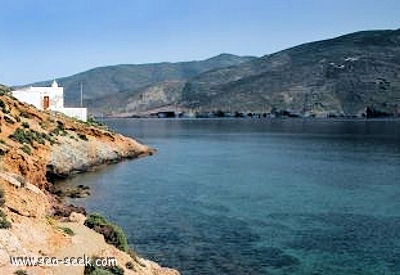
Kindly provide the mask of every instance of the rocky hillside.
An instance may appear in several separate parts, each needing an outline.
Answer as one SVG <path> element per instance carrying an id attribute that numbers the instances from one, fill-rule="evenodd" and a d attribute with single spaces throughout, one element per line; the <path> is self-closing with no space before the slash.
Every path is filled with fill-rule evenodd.
<path id="1" fill-rule="evenodd" d="M 147 103 L 151 107 L 160 105 L 160 101 L 167 100 L 161 104 L 167 104 L 176 97 L 180 97 L 180 83 L 206 71 L 236 65 L 254 59 L 254 57 L 241 57 L 229 54 L 222 54 L 205 60 L 173 63 L 168 62 L 151 64 L 127 64 L 95 68 L 72 76 L 57 79 L 60 85 L 64 87 L 65 93 L 65 102 L 66 106 L 78 106 L 80 103 L 80 84 L 83 83 L 84 93 L 84 105 L 89 107 L 90 111 L 107 112 L 122 112 L 131 110 L 131 106 L 126 106 L 125 102 L 133 102 L 137 97 L 144 98 L 139 94 L 150 89 L 156 89 L 158 94 L 154 96 L 154 102 Z M 34 85 L 48 85 L 52 82 L 50 80 L 31 84 Z M 168 95 L 162 98 L 159 96 L 160 90 Z M 172 85 L 175 89 L 170 89 Z"/>
<path id="2" fill-rule="evenodd" d="M 225 54 L 202 61 L 192 62 L 133 65 L 123 65 L 98 68 L 59 80 L 65 86 L 67 104 L 79 104 L 79 83 L 84 83 L 85 103 L 91 113 L 129 116 L 135 114 L 144 115 L 161 111 L 175 111 L 206 114 L 211 112 L 221 114 L 228 113 L 262 113 L 274 115 L 314 116 L 375 117 L 391 117 L 400 115 L 400 30 L 379 30 L 358 32 L 331 39 L 304 44 L 259 58 L 249 57 L 241 57 Z"/>
<path id="3" fill-rule="evenodd" d="M 52 180 L 58 177 L 65 177 L 75 173 L 85 171 L 95 166 L 128 158 L 134 158 L 153 154 L 154 150 L 132 139 L 110 131 L 92 123 L 85 123 L 66 117 L 61 114 L 40 111 L 29 105 L 19 102 L 8 95 L 9 89 L 0 85 L 0 237 L 0 274 L 12 274 L 18 270 L 24 270 L 31 274 L 83 274 L 83 267 L 15 267 L 10 264 L 10 256 L 53 256 L 58 258 L 87 255 L 92 257 L 111 256 L 117 258 L 119 265 L 119 271 L 125 274 L 178 274 L 173 270 L 162 268 L 154 263 L 126 253 L 126 247 L 122 250 L 110 245 L 106 238 L 82 224 L 85 220 L 85 210 L 72 206 L 66 207 L 54 193 Z M 110 230 L 116 228 L 109 225 Z"/>
<path id="4" fill-rule="evenodd" d="M 364 114 L 371 116 L 398 116 L 400 112 L 400 30 L 386 30 L 382 31 L 365 31 L 346 35 L 332 39 L 305 44 L 235 66 L 212 71 L 201 74 L 185 84 L 182 94 L 181 106 L 199 111 L 207 111 L 220 110 L 224 111 L 290 113 L 305 115 L 314 115 L 326 117 L 327 115 L 360 116 Z"/>

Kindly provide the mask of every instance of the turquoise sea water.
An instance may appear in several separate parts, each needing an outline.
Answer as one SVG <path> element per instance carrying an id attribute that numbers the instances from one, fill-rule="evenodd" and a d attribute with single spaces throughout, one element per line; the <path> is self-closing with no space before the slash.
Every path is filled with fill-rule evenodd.
<path id="1" fill-rule="evenodd" d="M 235 119 L 179 120 L 121 119 L 105 121 L 112 129 L 133 136 L 159 150 L 154 156 L 109 166 L 94 173 L 83 174 L 68 180 L 67 184 L 83 184 L 91 186 L 92 197 L 73 201 L 93 211 L 100 212 L 120 225 L 127 233 L 130 243 L 141 256 L 152 259 L 163 265 L 177 268 L 184 274 L 400 274 L 400 121 L 347 121 Z"/>

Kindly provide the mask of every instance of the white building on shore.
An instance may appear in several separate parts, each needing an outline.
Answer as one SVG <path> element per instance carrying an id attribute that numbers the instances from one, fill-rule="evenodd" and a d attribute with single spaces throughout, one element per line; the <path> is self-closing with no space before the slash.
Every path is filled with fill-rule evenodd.
<path id="1" fill-rule="evenodd" d="M 32 86 L 12 91 L 12 95 L 19 100 L 26 103 L 34 105 L 37 109 L 46 110 L 57 111 L 65 114 L 65 115 L 79 119 L 83 121 L 87 121 L 87 108 L 64 108 L 64 95 L 63 87 L 60 87 L 55 80 L 54 80 L 50 87 L 34 87 Z"/>

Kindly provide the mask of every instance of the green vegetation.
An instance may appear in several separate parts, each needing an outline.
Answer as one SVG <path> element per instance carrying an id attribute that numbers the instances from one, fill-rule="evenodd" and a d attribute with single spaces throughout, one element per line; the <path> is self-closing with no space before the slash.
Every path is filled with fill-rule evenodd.
<path id="1" fill-rule="evenodd" d="M 19 275 L 28 275 L 27 271 L 20 269 L 16 271 L 15 270 L 14 274 Z"/>
<path id="2" fill-rule="evenodd" d="M 21 128 L 17 128 L 14 133 L 15 134 L 10 135 L 9 138 L 22 144 L 26 143 L 28 144 L 32 144 L 34 140 L 35 137 L 33 136 L 31 131 L 27 130 L 26 132 L 25 130 Z"/>
<path id="3" fill-rule="evenodd" d="M 11 228 L 11 221 L 10 223 L 7 219 L 7 216 L 5 214 L 1 209 L 0 211 L 0 229 L 7 229 Z"/>
<path id="4" fill-rule="evenodd" d="M 53 129 L 50 133 L 50 135 L 54 136 L 58 136 L 59 135 L 64 136 L 68 134 L 69 133 L 65 130 L 64 125 L 61 121 L 57 121 L 57 127 Z"/>
<path id="5" fill-rule="evenodd" d="M 71 229 L 67 227 L 59 227 L 60 230 L 64 233 L 70 236 L 74 236 L 75 234 L 75 232 Z"/>
<path id="6" fill-rule="evenodd" d="M 134 269 L 134 265 L 132 261 L 130 261 L 126 263 L 125 266 L 127 269 L 132 270 Z"/>
<path id="7" fill-rule="evenodd" d="M 5 118 L 6 123 L 13 124 L 15 124 L 15 121 L 10 117 L 6 115 L 4 115 L 4 120 Z"/>
<path id="8" fill-rule="evenodd" d="M 0 96 L 6 95 L 10 95 L 10 88 L 6 86 L 0 84 Z"/>
<path id="9" fill-rule="evenodd" d="M 54 141 L 50 136 L 45 133 L 40 133 L 36 131 L 29 129 L 24 130 L 23 128 L 17 128 L 14 133 L 9 136 L 9 138 L 22 144 L 28 144 L 33 145 L 34 140 L 40 144 L 45 144 L 45 140 L 48 140 L 53 145 Z"/>
<path id="10" fill-rule="evenodd" d="M 21 117 L 26 118 L 30 118 L 31 116 L 28 112 L 24 111 L 21 111 L 20 114 Z"/>
<path id="11" fill-rule="evenodd" d="M 6 113 L 7 107 L 6 109 L 6 105 L 3 100 L 0 99 L 0 107 L 3 113 Z"/>
<path id="12" fill-rule="evenodd" d="M 97 266 L 95 263 L 97 259 L 102 259 L 96 256 L 90 260 L 91 264 L 92 265 L 89 265 L 85 266 L 84 275 L 124 275 L 124 271 L 121 267 L 117 266 Z"/>
<path id="13" fill-rule="evenodd" d="M 1 109 L 3 113 L 7 114 L 11 112 L 10 111 L 7 106 L 4 102 L 4 101 L 0 99 L 0 109 Z"/>
<path id="14" fill-rule="evenodd" d="M 31 147 L 26 144 L 25 144 L 21 147 L 20 148 L 21 150 L 27 154 L 30 155 L 32 154 L 31 149 Z"/>
<path id="15" fill-rule="evenodd" d="M 46 218 L 45 216 L 46 220 L 49 224 L 50 225 L 53 227 L 56 227 L 57 223 L 55 219 L 51 216 L 46 216 Z"/>
<path id="16" fill-rule="evenodd" d="M 86 125 L 91 126 L 102 128 L 106 127 L 107 126 L 103 123 L 95 120 L 94 117 L 90 116 L 86 122 L 85 123 Z"/>
<path id="17" fill-rule="evenodd" d="M 0 229 L 7 229 L 11 228 L 11 222 L 7 220 L 7 217 L 4 212 L 0 209 Z M 1 185 L 0 188 L 0 207 L 4 206 L 5 202 L 5 194 L 4 190 Z"/>
<path id="18" fill-rule="evenodd" d="M 40 121 L 39 124 L 40 127 L 45 130 L 47 129 L 47 125 L 42 121 Z"/>
<path id="19" fill-rule="evenodd" d="M 5 201 L 5 193 L 3 188 L 1 186 L 0 188 L 0 207 L 2 207 L 4 205 Z"/>
<path id="20" fill-rule="evenodd" d="M 21 126 L 24 128 L 29 128 L 30 127 L 28 122 L 24 122 L 26 121 L 22 122 Z"/>
<path id="21" fill-rule="evenodd" d="M 116 225 L 110 222 L 102 216 L 98 214 L 94 213 L 94 214 L 89 215 L 84 224 L 88 227 L 103 235 L 106 242 L 113 245 L 122 251 L 127 252 L 129 248 L 126 236 L 122 229 Z"/>
<path id="22" fill-rule="evenodd" d="M 82 134 L 78 133 L 78 136 L 81 140 L 88 141 L 88 139 L 85 134 Z"/>
<path id="23" fill-rule="evenodd" d="M 57 127 L 53 129 L 50 133 L 50 135 L 54 136 L 58 136 L 59 135 L 63 136 L 67 135 L 67 133 L 63 128 Z"/>

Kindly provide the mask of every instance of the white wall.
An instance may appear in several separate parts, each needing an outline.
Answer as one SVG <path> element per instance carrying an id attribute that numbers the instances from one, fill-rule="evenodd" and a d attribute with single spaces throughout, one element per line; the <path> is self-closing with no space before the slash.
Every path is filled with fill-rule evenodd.
<path id="1" fill-rule="evenodd" d="M 87 121 L 87 108 L 64 108 L 63 99 L 63 87 L 53 86 L 51 87 L 32 87 L 26 88 L 19 90 L 12 91 L 13 96 L 19 100 L 33 105 L 37 108 L 43 110 L 44 97 L 47 96 L 49 97 L 49 110 L 61 112 L 68 116 L 73 117 L 79 119 L 83 121 Z"/>
<path id="2" fill-rule="evenodd" d="M 63 113 L 68 116 L 76 118 L 86 122 L 87 120 L 87 108 L 59 108 L 61 109 L 57 109 L 54 111 L 58 111 Z"/>
<path id="3" fill-rule="evenodd" d="M 45 96 L 49 96 L 50 109 L 63 108 L 64 104 L 63 103 L 63 87 L 30 87 L 24 89 L 12 91 L 13 96 L 19 100 L 33 105 L 39 109 L 43 109 L 43 101 Z"/>
<path id="4" fill-rule="evenodd" d="M 28 90 L 20 90 L 12 91 L 12 95 L 18 99 L 18 100 L 26 103 L 31 104 L 38 108 L 42 109 L 42 99 L 40 93 L 34 93 L 30 92 L 30 90 L 26 89 Z"/>

